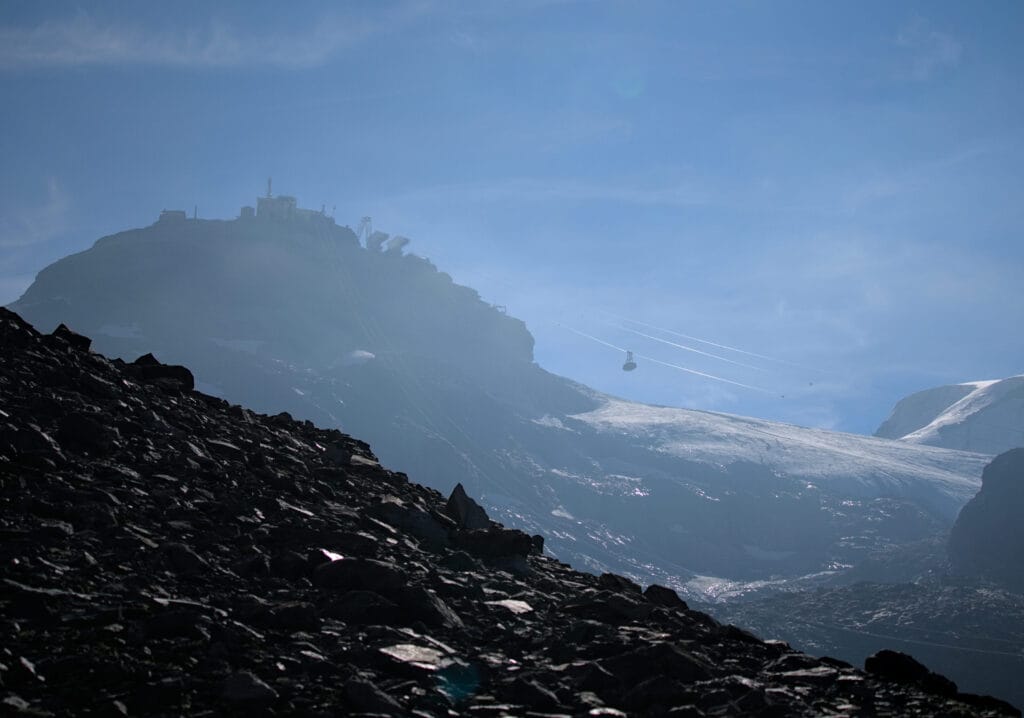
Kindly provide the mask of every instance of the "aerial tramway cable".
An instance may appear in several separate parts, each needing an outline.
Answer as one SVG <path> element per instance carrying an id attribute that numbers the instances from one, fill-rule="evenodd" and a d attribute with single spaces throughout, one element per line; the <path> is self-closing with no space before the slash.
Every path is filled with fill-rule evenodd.
<path id="1" fill-rule="evenodd" d="M 635 354 L 636 357 L 661 365 L 687 373 L 703 377 L 717 381 L 764 393 L 770 393 L 761 388 L 741 383 L 722 377 L 695 370 L 640 354 Z M 571 332 L 590 340 L 621 352 L 627 352 L 628 350 L 564 324 L 555 322 L 557 325 Z"/>

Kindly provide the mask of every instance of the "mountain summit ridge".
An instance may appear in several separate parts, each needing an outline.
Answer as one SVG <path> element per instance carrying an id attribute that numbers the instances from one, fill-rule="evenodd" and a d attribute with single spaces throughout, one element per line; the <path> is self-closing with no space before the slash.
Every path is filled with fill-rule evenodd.
<path id="1" fill-rule="evenodd" d="M 1024 445 L 1024 374 L 1003 379 L 968 382 L 926 389 L 903 398 L 895 406 L 890 415 L 874 434 L 878 437 L 896 439 L 907 442 L 995 455 Z"/>

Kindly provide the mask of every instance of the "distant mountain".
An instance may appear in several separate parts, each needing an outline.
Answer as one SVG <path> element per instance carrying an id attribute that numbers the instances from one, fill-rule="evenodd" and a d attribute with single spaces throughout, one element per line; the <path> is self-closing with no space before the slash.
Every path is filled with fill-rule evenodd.
<path id="1" fill-rule="evenodd" d="M 659 582 L 693 594 L 720 596 L 745 591 L 748 584 L 841 570 L 871 552 L 932 537 L 947 530 L 961 507 L 976 493 L 987 456 L 714 413 L 648 406 L 610 397 L 543 370 L 533 360 L 533 339 L 524 324 L 452 280 L 427 260 L 401 251 L 403 245 L 375 232 L 366 244 L 322 214 L 285 207 L 274 213 L 260 211 L 232 221 L 192 220 L 171 213 L 151 226 L 102 238 L 90 249 L 48 266 L 12 308 L 45 332 L 62 322 L 93 337 L 97 351 L 131 360 L 151 350 L 161 361 L 189 365 L 201 390 L 270 413 L 282 411 L 363 437 L 388 465 L 447 493 L 460 481 L 502 523 L 548 536 L 548 548 L 580 569 L 624 573 L 644 582 Z"/>
<path id="2" fill-rule="evenodd" d="M 1024 374 L 1001 380 L 981 381 L 937 387 L 912 394 L 899 401 L 888 418 L 876 431 L 875 436 L 916 443 L 995 455 L 1012 448 L 1024 446 Z"/>

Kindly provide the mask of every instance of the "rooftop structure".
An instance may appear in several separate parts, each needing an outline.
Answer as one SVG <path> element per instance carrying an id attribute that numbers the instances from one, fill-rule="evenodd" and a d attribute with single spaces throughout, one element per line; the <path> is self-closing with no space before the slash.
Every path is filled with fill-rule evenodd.
<path id="1" fill-rule="evenodd" d="M 292 196 L 283 195 L 276 197 L 269 196 L 257 198 L 256 217 L 262 220 L 290 220 L 296 217 L 297 211 L 297 199 Z"/>
<path id="2" fill-rule="evenodd" d="M 167 209 L 161 211 L 158 220 L 160 222 L 174 222 L 185 221 L 187 218 L 187 213 L 183 210 L 165 210 Z"/>
<path id="3" fill-rule="evenodd" d="M 324 206 L 319 210 L 299 208 L 296 197 L 287 195 L 273 196 L 271 179 L 268 179 L 266 196 L 257 197 L 256 206 L 247 205 L 240 208 L 239 219 L 250 221 L 255 220 L 260 221 L 316 223 L 333 226 L 335 222 L 332 215 L 327 215 Z M 158 222 L 180 222 L 189 219 L 185 210 L 165 210 L 159 214 Z M 382 236 L 387 240 L 387 235 Z"/>
<path id="4" fill-rule="evenodd" d="M 323 207 L 320 211 L 309 209 L 299 208 L 295 196 L 281 195 L 275 197 L 272 193 L 272 180 L 268 177 L 267 184 L 267 192 L 265 196 L 257 198 L 257 204 L 255 210 L 255 216 L 257 220 L 288 221 L 299 220 L 308 222 L 315 221 L 327 222 L 334 224 L 333 218 L 326 215 Z M 252 209 L 244 206 L 240 215 L 244 218 L 251 216 L 248 212 Z"/>

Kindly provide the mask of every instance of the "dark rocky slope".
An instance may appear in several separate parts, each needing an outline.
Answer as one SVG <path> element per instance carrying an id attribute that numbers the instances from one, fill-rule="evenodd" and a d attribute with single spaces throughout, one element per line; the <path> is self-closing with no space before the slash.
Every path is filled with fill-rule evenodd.
<path id="1" fill-rule="evenodd" d="M 1014 711 L 996 700 L 966 695 L 904 655 L 880 653 L 864 673 L 835 660 L 810 658 L 689 609 L 668 589 L 641 588 L 620 576 L 581 574 L 539 552 L 541 540 L 490 522 L 466 495 L 457 489 L 449 500 L 379 465 L 365 443 L 284 415 L 263 416 L 192 390 L 190 372 L 145 358 L 137 363 L 112 362 L 88 351 L 88 340 L 64 330 L 44 337 L 7 310 L 0 310 L 0 601 L 4 639 L 0 667 L 5 713 L 28 715 L 354 715 L 650 714 L 703 715 L 821 715 L 1008 715 Z"/>
<path id="2" fill-rule="evenodd" d="M 1019 592 L 1024 592 L 1024 449 L 1016 448 L 998 456 L 983 470 L 981 490 L 961 511 L 951 531 L 948 549 L 951 566 L 958 574 L 993 580 Z"/>

